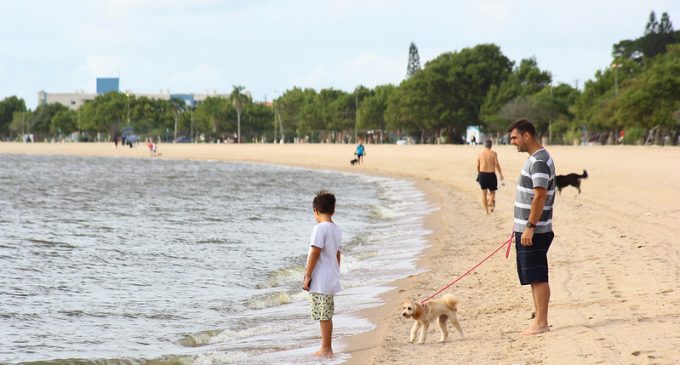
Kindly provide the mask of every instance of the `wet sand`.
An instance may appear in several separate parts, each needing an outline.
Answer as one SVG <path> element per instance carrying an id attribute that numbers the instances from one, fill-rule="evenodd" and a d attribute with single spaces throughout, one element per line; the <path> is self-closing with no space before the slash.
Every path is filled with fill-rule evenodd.
<path id="1" fill-rule="evenodd" d="M 446 343 L 438 343 L 437 325 L 431 325 L 426 345 L 409 344 L 407 340 L 412 321 L 400 318 L 399 304 L 409 298 L 423 299 L 470 268 L 501 244 L 510 234 L 515 183 L 526 154 L 517 152 L 513 146 L 495 146 L 506 180 L 498 191 L 496 212 L 488 216 L 483 213 L 479 188 L 475 181 L 475 157 L 482 146 L 425 146 L 367 145 L 365 165 L 353 167 L 349 165 L 354 145 L 225 145 L 159 144 L 160 158 L 199 159 L 269 163 L 377 174 L 414 180 L 438 210 L 427 217 L 425 225 L 434 231 L 429 238 L 430 245 L 418 262 L 426 272 L 392 283 L 394 290 L 385 295 L 386 304 L 357 314 L 368 318 L 378 326 L 370 333 L 334 341 L 336 352 L 350 353 L 350 364 L 394 363 L 565 364 L 653 363 L 670 364 L 680 362 L 680 247 L 676 242 L 680 227 L 680 173 L 676 167 L 680 158 L 680 148 L 658 147 L 586 147 L 548 146 L 560 174 L 588 170 L 589 177 L 582 182 L 582 195 L 569 186 L 556 199 L 554 218 L 555 237 L 549 255 L 552 296 L 549 317 L 552 332 L 532 337 L 523 337 L 518 334 L 529 325 L 532 308 L 529 288 L 520 286 L 516 276 L 514 249 L 506 260 L 502 251 L 447 291 L 459 299 L 459 318 L 466 336 L 461 340 L 453 332 Z M 113 144 L 30 144 L 0 143 L 0 153 L 91 155 L 150 158 L 145 146 L 114 149 Z"/>

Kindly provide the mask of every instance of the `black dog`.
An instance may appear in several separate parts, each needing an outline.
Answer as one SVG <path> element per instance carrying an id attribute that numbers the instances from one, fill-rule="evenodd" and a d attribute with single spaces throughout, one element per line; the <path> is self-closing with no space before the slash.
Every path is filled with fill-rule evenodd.
<path id="1" fill-rule="evenodd" d="M 352 159 L 350 162 L 351 165 L 353 166 L 357 164 L 358 163 L 358 159 L 354 158 L 356 159 Z"/>
<path id="2" fill-rule="evenodd" d="M 556 184 L 559 192 L 561 193 L 562 188 L 564 188 L 568 186 L 572 186 L 578 189 L 578 193 L 581 193 L 580 185 L 581 183 L 581 179 L 584 179 L 588 177 L 587 171 L 584 169 L 582 176 L 575 173 L 571 173 L 566 175 L 556 175 Z"/>

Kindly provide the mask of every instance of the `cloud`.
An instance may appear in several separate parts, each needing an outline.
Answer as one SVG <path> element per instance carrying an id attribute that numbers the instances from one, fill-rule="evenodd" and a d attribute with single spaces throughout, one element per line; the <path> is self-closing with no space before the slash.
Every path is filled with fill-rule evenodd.
<path id="1" fill-rule="evenodd" d="M 89 74 L 92 78 L 111 76 L 117 76 L 120 74 L 121 70 L 127 68 L 130 64 L 129 60 L 124 56 L 108 55 L 88 55 L 86 59 L 86 67 Z"/>

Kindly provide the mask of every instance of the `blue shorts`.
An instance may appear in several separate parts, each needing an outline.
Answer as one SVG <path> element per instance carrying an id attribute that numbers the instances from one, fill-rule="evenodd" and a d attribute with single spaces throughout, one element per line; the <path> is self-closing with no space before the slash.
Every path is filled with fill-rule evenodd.
<path id="1" fill-rule="evenodd" d="M 549 232 L 533 235 L 533 246 L 525 246 L 521 245 L 521 232 L 515 232 L 517 267 L 518 274 L 521 285 L 526 285 L 537 282 L 548 282 L 548 270 L 547 253 L 552 241 L 554 237 L 554 232 Z"/>

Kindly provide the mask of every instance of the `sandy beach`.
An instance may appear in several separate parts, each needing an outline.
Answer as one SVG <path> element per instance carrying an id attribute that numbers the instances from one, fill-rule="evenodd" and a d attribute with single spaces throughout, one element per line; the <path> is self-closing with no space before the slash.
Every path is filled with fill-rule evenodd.
<path id="1" fill-rule="evenodd" d="M 565 188 L 556 200 L 553 226 L 556 234 L 549 255 L 552 296 L 549 317 L 551 333 L 524 338 L 518 334 L 528 326 L 533 307 L 529 287 L 520 286 L 516 274 L 514 248 L 507 260 L 502 251 L 447 291 L 459 299 L 459 319 L 466 335 L 462 340 L 453 332 L 446 343 L 438 343 L 439 329 L 432 325 L 425 345 L 408 344 L 407 340 L 412 321 L 400 318 L 399 304 L 411 298 L 423 299 L 470 268 L 505 241 L 510 233 L 516 179 L 527 155 L 510 146 L 495 146 L 506 180 L 498 191 L 496 212 L 486 216 L 481 206 L 481 195 L 476 181 L 475 158 L 483 146 L 367 145 L 364 166 L 350 166 L 354 145 L 227 145 L 159 144 L 160 159 L 203 159 L 278 164 L 383 175 L 412 180 L 425 192 L 436 211 L 427 217 L 426 226 L 433 231 L 429 238 L 430 245 L 418 262 L 425 272 L 393 283 L 395 289 L 385 296 L 385 305 L 357 314 L 368 317 L 378 328 L 363 335 L 335 340 L 335 351 L 351 354 L 348 364 L 404 364 L 427 363 L 471 364 L 671 364 L 680 362 L 680 255 L 675 236 L 680 230 L 680 172 L 675 168 L 680 160 L 680 148 L 660 147 L 546 146 L 556 163 L 558 174 L 588 171 L 589 177 L 583 181 L 581 195 L 572 187 Z M 145 146 L 115 149 L 112 143 L 68 144 L 34 144 L 0 143 L 0 153 L 87 155 L 150 158 Z"/>

